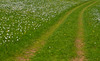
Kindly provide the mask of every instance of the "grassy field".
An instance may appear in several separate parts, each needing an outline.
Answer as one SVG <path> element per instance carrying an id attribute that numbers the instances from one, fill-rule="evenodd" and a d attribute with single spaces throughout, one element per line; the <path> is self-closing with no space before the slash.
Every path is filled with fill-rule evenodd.
<path id="1" fill-rule="evenodd" d="M 54 0 L 40 0 L 42 1 L 36 0 L 22 0 L 18 1 L 14 0 L 0 0 L 0 61 L 29 61 L 30 60 L 23 59 L 22 57 L 31 59 L 30 61 L 70 61 L 74 58 L 78 56 L 76 52 L 77 52 L 77 48 L 75 45 L 75 41 L 77 37 L 78 29 L 79 25 L 78 24 L 78 19 L 80 16 L 80 11 L 81 13 L 83 9 L 94 2 L 95 1 L 89 0 L 58 0 L 52 1 Z M 84 29 L 82 30 L 85 30 L 84 35 L 84 36 L 85 48 L 83 48 L 85 52 L 85 56 L 88 61 L 99 61 L 100 59 L 100 54 L 99 50 L 100 46 L 100 37 L 99 39 L 100 33 L 99 29 L 100 25 L 100 2 L 98 2 L 98 3 L 88 8 L 84 13 L 84 15 L 82 14 L 84 19 L 83 23 Z M 25 52 L 31 53 L 28 56 L 26 53 L 26 57 L 24 57 L 25 53 L 24 55 Z M 32 49 L 34 50 L 35 51 L 30 51 L 28 50 Z M 20 57 L 20 59 L 18 60 L 17 59 L 16 57 Z M 38 50 L 35 50 L 33 49 L 37 49 Z M 90 2 L 87 2 L 88 1 Z M 34 54 L 31 54 L 32 53 Z"/>
<path id="2" fill-rule="evenodd" d="M 85 47 L 86 53 L 86 57 L 88 61 L 100 61 L 100 44 L 99 46 L 100 42 L 100 0 L 98 3 L 92 6 L 85 11 L 84 16 L 84 23 L 85 27 L 84 25 L 85 31 L 85 45 L 86 43 Z"/>

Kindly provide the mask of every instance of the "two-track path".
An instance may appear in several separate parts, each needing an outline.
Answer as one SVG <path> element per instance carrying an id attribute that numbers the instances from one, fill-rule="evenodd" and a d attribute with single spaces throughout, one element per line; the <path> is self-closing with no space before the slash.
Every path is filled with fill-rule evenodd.
<path id="1" fill-rule="evenodd" d="M 50 27 L 50 29 L 43 35 L 38 39 L 37 40 L 33 45 L 34 46 L 32 46 L 28 48 L 23 52 L 21 53 L 23 54 L 21 54 L 15 58 L 13 59 L 16 61 L 29 61 L 32 56 L 34 56 L 37 51 L 41 49 L 39 48 L 41 48 L 45 45 L 46 41 L 44 40 L 47 40 L 53 33 L 57 28 L 60 28 L 58 27 L 62 25 L 61 24 L 65 23 L 64 22 L 69 16 L 71 14 L 76 10 L 80 8 L 80 7 L 85 5 L 86 4 L 91 3 L 91 0 L 90 2 L 87 2 L 80 5 L 65 13 L 65 15 L 59 19 L 57 23 Z M 77 55 L 80 57 L 76 57 L 76 58 L 72 60 L 75 61 L 83 61 L 84 59 L 84 53 L 82 49 L 80 48 L 83 47 L 84 47 L 84 45 L 82 41 L 83 41 L 83 31 L 84 33 L 83 28 L 83 23 L 82 22 L 83 16 L 82 16 L 84 12 L 88 7 L 92 5 L 93 4 L 90 4 L 90 5 L 86 7 L 81 11 L 79 15 L 79 19 L 77 20 L 79 20 L 78 27 L 79 25 L 78 30 L 78 35 L 76 39 L 76 43 L 75 44 L 77 48 Z"/>

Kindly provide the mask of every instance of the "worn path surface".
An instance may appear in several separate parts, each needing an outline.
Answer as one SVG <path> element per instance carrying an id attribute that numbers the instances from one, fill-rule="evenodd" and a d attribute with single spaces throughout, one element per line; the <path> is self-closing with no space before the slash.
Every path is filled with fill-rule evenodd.
<path id="1" fill-rule="evenodd" d="M 82 10 L 79 15 L 78 22 L 78 28 L 77 37 L 75 43 L 77 50 L 77 54 L 78 56 L 74 59 L 72 60 L 75 61 L 86 61 L 84 54 L 85 56 L 84 48 L 84 44 L 85 46 L 84 41 L 84 31 L 83 18 L 83 14 L 86 9 L 96 3 L 97 2 L 93 2 L 93 3 L 89 5 Z"/>
<path id="2" fill-rule="evenodd" d="M 50 35 L 52 35 L 53 33 L 56 29 L 59 28 L 59 27 L 66 19 L 70 14 L 72 14 L 72 12 L 74 12 L 77 9 L 79 9 L 82 6 L 90 2 L 86 2 L 86 3 L 84 3 L 72 9 L 73 9 L 67 12 L 65 15 L 59 19 L 59 21 L 56 24 L 50 27 L 50 29 L 43 35 L 39 39 L 37 39 L 37 41 L 33 44 L 34 45 L 28 48 L 23 53 L 15 58 L 14 58 L 15 61 L 29 61 L 32 56 L 34 56 L 37 51 L 40 50 L 40 48 L 42 48 L 45 45 L 46 41 L 44 41 L 50 37 Z M 80 47 L 83 47 L 83 43 L 81 41 L 83 41 L 83 28 L 82 27 L 84 26 L 82 25 L 82 14 L 83 14 L 83 12 L 86 10 L 86 8 L 87 8 L 92 5 L 92 4 L 86 7 L 84 10 L 81 11 L 81 13 L 80 13 L 81 16 L 79 17 L 79 31 L 78 31 L 78 35 L 76 40 L 76 46 L 78 49 L 77 49 L 77 53 L 79 56 L 82 56 L 81 58 L 75 58 L 75 60 L 79 60 L 79 59 L 83 58 L 82 60 L 84 59 L 84 56 L 81 55 L 84 55 L 82 49 Z M 80 45 L 80 44 L 82 44 Z M 81 46 L 79 47 L 79 46 Z M 80 52 L 80 53 L 79 53 Z M 82 53 L 82 54 L 81 53 Z"/>

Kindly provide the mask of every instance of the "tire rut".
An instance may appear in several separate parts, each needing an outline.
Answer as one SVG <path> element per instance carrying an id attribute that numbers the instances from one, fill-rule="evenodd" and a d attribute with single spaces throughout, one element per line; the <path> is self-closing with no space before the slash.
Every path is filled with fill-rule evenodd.
<path id="1" fill-rule="evenodd" d="M 76 58 L 71 61 L 86 61 L 85 57 L 84 46 L 85 45 L 83 41 L 84 41 L 84 30 L 83 26 L 84 28 L 83 21 L 83 15 L 86 9 L 96 3 L 97 2 L 93 2 L 93 3 L 89 5 L 84 8 L 83 9 L 80 13 L 79 15 L 78 22 L 78 28 L 77 37 L 75 43 L 75 45 L 77 49 L 76 54 L 77 52 L 77 57 L 74 57 Z"/>

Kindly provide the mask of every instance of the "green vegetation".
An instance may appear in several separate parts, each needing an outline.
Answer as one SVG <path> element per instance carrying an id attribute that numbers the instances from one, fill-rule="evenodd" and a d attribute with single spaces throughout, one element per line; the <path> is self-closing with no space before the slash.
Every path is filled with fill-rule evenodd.
<path id="1" fill-rule="evenodd" d="M 0 61 L 16 61 L 16 57 L 17 57 L 24 53 L 28 48 L 35 47 L 35 48 L 39 46 L 38 50 L 34 54 L 35 56 L 31 55 L 34 57 L 27 57 L 33 60 L 30 61 L 69 61 L 77 57 L 77 49 L 75 45 L 75 41 L 77 36 L 78 28 L 78 19 L 82 10 L 93 2 L 95 1 L 85 0 L 19 0 L 21 1 L 13 0 L 0 0 Z M 85 48 L 85 55 L 87 60 L 90 61 L 99 61 L 100 59 L 100 51 L 99 53 L 100 45 L 100 30 L 100 0 L 98 3 L 90 7 L 85 11 L 83 20 L 85 33 L 84 36 Z M 41 45 L 42 43 L 43 40 L 44 45 Z M 22 56 L 24 57 L 23 54 Z M 90 2 L 87 2 L 88 1 Z"/>
<path id="2" fill-rule="evenodd" d="M 88 5 L 92 3 L 93 2 L 91 2 L 86 4 L 82 6 L 81 6 L 73 12 L 71 13 L 72 14 L 67 17 L 69 18 L 66 18 L 65 22 L 61 25 L 60 26 L 52 35 L 53 36 L 51 36 L 46 40 L 44 41 L 48 42 L 44 45 L 43 49 L 42 47 L 41 50 L 36 53 L 36 56 L 33 57 L 31 61 L 70 61 L 72 58 L 77 56 L 76 52 L 75 43 L 77 32 L 78 25 L 76 24 L 78 24 L 78 20 L 79 14 L 82 9 Z"/>
<path id="3" fill-rule="evenodd" d="M 88 61 L 100 61 L 100 0 L 99 2 L 87 9 L 84 14 L 84 24 L 85 26 L 84 25 L 85 33 L 85 45 L 86 57 Z"/>
<path id="4" fill-rule="evenodd" d="M 19 54 L 26 48 L 32 45 L 36 40 L 37 39 L 48 30 L 50 26 L 54 25 L 60 17 L 64 15 L 64 13 L 76 6 L 80 4 L 81 3 L 86 2 L 82 0 L 72 1 L 65 1 L 67 0 L 61 1 L 56 1 L 58 0 L 52 1 L 53 0 L 48 1 L 40 0 L 42 1 L 34 0 L 25 1 L 19 0 L 21 1 L 9 0 L 4 0 L 2 1 L 0 0 L 0 59 L 1 61 L 10 57 L 12 57 L 16 55 L 16 53 Z"/>

